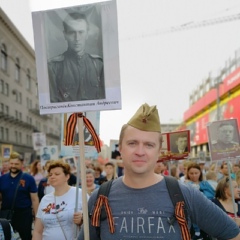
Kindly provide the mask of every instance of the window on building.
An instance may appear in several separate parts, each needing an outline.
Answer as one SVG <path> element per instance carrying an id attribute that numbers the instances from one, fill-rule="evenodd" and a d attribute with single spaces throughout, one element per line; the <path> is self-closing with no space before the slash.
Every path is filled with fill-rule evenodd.
<path id="1" fill-rule="evenodd" d="M 19 119 L 20 120 L 22 121 L 22 113 L 20 111 L 18 115 Z"/>
<path id="2" fill-rule="evenodd" d="M 0 83 L 0 93 L 4 93 L 4 82 L 1 78 Z"/>
<path id="3" fill-rule="evenodd" d="M 9 129 L 7 128 L 5 128 L 5 140 L 8 141 L 9 141 Z"/>
<path id="4" fill-rule="evenodd" d="M 0 105 L 0 112 L 4 113 L 4 104 L 2 102 Z"/>
<path id="5" fill-rule="evenodd" d="M 23 93 L 19 92 L 18 100 L 20 101 L 18 101 L 21 105 L 22 101 L 22 94 Z"/>
<path id="6" fill-rule="evenodd" d="M 22 142 L 22 133 L 20 131 L 18 134 L 18 138 L 20 145 Z"/>
<path id="7" fill-rule="evenodd" d="M 31 145 L 29 143 L 29 136 L 30 135 L 26 134 L 26 141 L 27 145 Z"/>
<path id="8" fill-rule="evenodd" d="M 35 94 L 37 98 L 38 96 L 38 84 L 36 82 Z"/>
<path id="9" fill-rule="evenodd" d="M 32 101 L 33 100 L 29 99 L 29 109 L 32 109 Z"/>
<path id="10" fill-rule="evenodd" d="M 18 133 L 19 132 L 15 131 L 15 142 L 18 143 L 19 142 L 18 139 Z"/>
<path id="11" fill-rule="evenodd" d="M 27 74 L 26 78 L 27 76 L 26 83 L 26 89 L 30 91 L 31 89 L 31 76 L 30 71 L 31 70 L 27 69 Z"/>
<path id="12" fill-rule="evenodd" d="M 9 108 L 6 104 L 5 107 L 5 114 L 9 115 Z"/>
<path id="13" fill-rule="evenodd" d="M 2 43 L 1 52 L 1 69 L 5 71 L 7 71 L 7 49 L 5 45 L 3 44 Z"/>
<path id="14" fill-rule="evenodd" d="M 0 140 L 4 140 L 4 128 L 2 127 L 0 127 Z"/>
<path id="15" fill-rule="evenodd" d="M 4 88 L 4 94 L 7 96 L 9 96 L 9 87 L 8 83 L 5 83 Z"/>
<path id="16" fill-rule="evenodd" d="M 18 83 L 20 80 L 20 63 L 19 58 L 16 58 L 15 69 L 15 79 Z"/>
<path id="17" fill-rule="evenodd" d="M 15 110 L 15 118 L 18 119 L 18 112 L 19 111 Z"/>

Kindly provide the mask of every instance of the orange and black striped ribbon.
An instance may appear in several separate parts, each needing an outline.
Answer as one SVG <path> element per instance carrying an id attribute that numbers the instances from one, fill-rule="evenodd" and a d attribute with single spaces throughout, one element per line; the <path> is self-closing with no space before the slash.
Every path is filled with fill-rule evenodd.
<path id="1" fill-rule="evenodd" d="M 103 195 L 99 195 L 98 199 L 97 199 L 93 213 L 91 220 L 91 224 L 95 227 L 100 227 L 100 220 L 102 207 L 104 206 L 105 208 L 106 213 L 108 222 L 109 228 L 110 233 L 114 233 L 115 231 L 114 222 L 111 209 L 109 205 L 108 199 L 107 197 Z"/>
<path id="2" fill-rule="evenodd" d="M 86 127 L 91 135 L 92 136 L 95 147 L 96 148 L 98 153 L 101 152 L 100 140 L 93 126 L 89 120 L 81 113 L 72 113 L 68 119 L 66 126 L 66 132 L 65 141 L 64 145 L 67 146 L 73 145 L 74 139 L 75 130 L 77 122 L 77 118 L 83 118 L 83 121 Z"/>
<path id="3" fill-rule="evenodd" d="M 185 218 L 184 207 L 184 203 L 182 200 L 181 202 L 177 202 L 175 208 L 175 216 L 179 224 L 181 231 L 182 235 L 182 239 L 185 240 L 191 240 L 190 232 L 188 228 L 187 219 Z"/>

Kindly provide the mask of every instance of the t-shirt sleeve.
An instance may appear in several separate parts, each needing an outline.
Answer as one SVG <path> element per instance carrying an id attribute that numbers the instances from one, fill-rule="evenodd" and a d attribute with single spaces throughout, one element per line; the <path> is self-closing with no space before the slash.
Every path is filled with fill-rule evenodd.
<path id="1" fill-rule="evenodd" d="M 239 228 L 235 222 L 224 212 L 210 200 L 205 197 L 199 190 L 195 189 L 190 186 L 182 185 L 181 183 L 181 188 L 183 192 L 185 199 L 187 205 L 190 210 L 189 214 L 192 222 L 198 225 L 200 229 L 212 236 L 220 240 L 223 239 L 230 239 L 236 237 L 239 233 Z"/>
<path id="2" fill-rule="evenodd" d="M 36 217 L 40 219 L 42 218 L 42 212 L 44 211 L 42 211 L 44 203 L 45 203 L 45 201 L 44 196 L 39 204 L 37 212 Z"/>

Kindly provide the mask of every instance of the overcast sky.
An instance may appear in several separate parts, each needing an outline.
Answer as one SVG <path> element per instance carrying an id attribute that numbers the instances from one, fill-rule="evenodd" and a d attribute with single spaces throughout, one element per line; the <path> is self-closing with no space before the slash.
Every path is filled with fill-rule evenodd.
<path id="1" fill-rule="evenodd" d="M 117 139 L 122 125 L 127 122 L 141 104 L 146 102 L 152 105 L 157 105 L 162 123 L 181 122 L 183 118 L 183 113 L 189 108 L 189 95 L 208 75 L 210 71 L 215 71 L 223 66 L 228 58 L 234 55 L 235 50 L 240 49 L 240 20 L 215 24 L 204 27 L 196 27 L 192 29 L 181 31 L 165 31 L 173 27 L 200 22 L 215 18 L 219 23 L 222 18 L 226 19 L 232 15 L 240 14 L 240 0 L 164 0 L 118 0 L 119 45 L 121 78 L 122 104 L 122 110 L 106 111 L 101 112 L 100 137 L 107 145 L 111 139 Z M 20 31 L 34 48 L 30 6 L 28 0 L 0 0 L 0 5 Z"/>

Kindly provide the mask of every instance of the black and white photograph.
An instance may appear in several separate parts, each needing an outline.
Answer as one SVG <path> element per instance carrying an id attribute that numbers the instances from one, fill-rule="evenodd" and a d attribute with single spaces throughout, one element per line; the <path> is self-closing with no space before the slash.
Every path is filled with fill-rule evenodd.
<path id="1" fill-rule="evenodd" d="M 188 130 L 184 131 L 180 131 L 174 132 L 169 133 L 170 143 L 170 149 L 172 156 L 173 154 L 173 159 L 182 159 L 188 156 L 188 155 L 190 151 L 190 131 Z"/>
<path id="2" fill-rule="evenodd" d="M 48 61 L 48 75 L 49 79 L 50 101 L 51 103 L 60 102 L 66 102 L 88 100 L 105 99 L 104 69 L 103 60 L 102 42 L 101 17 L 96 8 L 80 8 L 70 8 L 61 10 L 56 10 L 47 12 L 46 25 L 50 24 L 52 19 L 56 22 L 60 22 L 56 32 L 56 34 L 60 39 L 62 33 L 62 41 L 57 41 L 49 37 L 46 39 L 49 39 L 47 49 L 52 50 L 48 52 L 54 56 L 49 56 Z M 55 29 L 49 27 L 46 36 L 52 36 Z M 93 19 L 90 19 L 89 14 L 93 15 Z M 61 35 L 59 32 L 60 28 Z"/>
<path id="3" fill-rule="evenodd" d="M 32 137 L 33 145 L 34 150 L 36 151 L 40 150 L 43 146 L 46 146 L 46 137 L 45 133 L 39 132 L 34 132 L 36 133 L 32 133 Z"/>
<path id="4" fill-rule="evenodd" d="M 229 158 L 231 158 L 240 157 L 240 142 L 239 137 L 238 124 L 236 119 L 229 119 L 225 120 L 212 122 L 207 126 L 209 147 L 211 155 L 212 160 L 223 160 Z"/>
<path id="5" fill-rule="evenodd" d="M 72 156 L 67 156 L 69 157 L 65 157 L 63 158 L 64 162 L 69 164 L 71 169 L 71 172 L 75 172 L 77 168 L 76 159 L 76 158 Z"/>
<path id="6" fill-rule="evenodd" d="M 110 154 L 110 159 L 119 160 L 121 159 L 121 155 L 119 151 L 119 140 L 110 140 L 110 151 L 111 149 Z"/>
<path id="7" fill-rule="evenodd" d="M 46 161 L 51 160 L 57 160 L 59 159 L 58 150 L 58 146 L 56 145 L 48 145 L 50 146 L 45 146 L 40 148 L 40 155 L 41 165 L 44 166 L 45 166 Z"/>
<path id="8" fill-rule="evenodd" d="M 116 7 L 112 1 L 110 2 L 98 3 L 60 8 L 37 12 L 33 12 L 34 35 L 39 36 L 35 38 L 36 48 L 37 68 L 37 73 L 41 80 L 39 88 L 40 112 L 44 113 L 69 112 L 69 108 L 73 111 L 82 107 L 86 109 L 95 110 L 105 109 L 104 101 L 112 100 L 120 100 L 120 85 L 118 52 L 117 29 L 117 19 L 115 19 Z M 115 101 L 113 108 L 118 108 L 121 106 Z M 109 67 L 116 71 L 113 79 L 112 71 Z M 42 48 L 45 52 L 37 51 L 37 48 Z M 78 102 L 83 102 L 86 104 L 75 104 Z M 116 42 L 109 44 L 109 40 Z M 39 29 L 41 24 L 43 30 Z"/>

